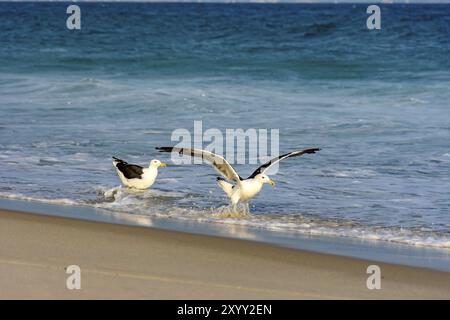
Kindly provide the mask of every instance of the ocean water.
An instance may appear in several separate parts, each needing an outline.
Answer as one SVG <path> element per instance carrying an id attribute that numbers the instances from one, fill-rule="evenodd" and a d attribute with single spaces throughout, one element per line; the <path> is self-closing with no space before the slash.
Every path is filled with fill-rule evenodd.
<path id="1" fill-rule="evenodd" d="M 106 212 L 225 225 L 239 225 L 272 232 L 354 238 L 450 249 L 450 5 L 382 5 L 382 31 L 367 31 L 365 5 L 316 5 L 79 3 L 82 13 L 82 30 L 70 31 L 65 26 L 67 3 L 0 3 L 0 197 L 58 204 L 90 206 Z M 154 147 L 173 144 L 171 134 L 177 128 L 193 129 L 194 121 L 203 120 L 203 129 L 252 128 L 280 129 L 280 152 L 313 146 L 322 148 L 321 153 L 283 162 L 278 173 L 271 177 L 278 182 L 276 189 L 267 188 L 253 202 L 249 216 L 228 215 L 228 200 L 215 183 L 215 171 L 206 165 L 173 165 L 160 171 L 158 181 L 151 190 L 140 192 L 123 189 L 111 163 L 111 155 L 121 157 L 130 162 L 145 165 L 153 157 L 170 163 L 170 155 L 157 153 Z M 238 172 L 245 177 L 255 169 L 255 165 L 235 165 Z"/>

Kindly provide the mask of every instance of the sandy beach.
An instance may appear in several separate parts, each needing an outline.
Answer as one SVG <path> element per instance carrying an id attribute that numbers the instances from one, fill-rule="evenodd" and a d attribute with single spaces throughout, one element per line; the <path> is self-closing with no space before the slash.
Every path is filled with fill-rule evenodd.
<path id="1" fill-rule="evenodd" d="M 7 299 L 228 299 L 386 299 L 405 298 L 410 299 L 427 298 L 450 299 L 450 274 L 442 272 L 410 267 L 399 266 L 283 248 L 247 241 L 197 235 L 147 228 L 117 225 L 7 211 L 0 211 L 0 299 Z M 366 286 L 366 267 L 374 263 L 381 267 L 382 279 L 380 290 L 368 290 Z M 81 269 L 81 290 L 67 290 L 65 268 L 70 265 L 78 265 Z"/>
<path id="2" fill-rule="evenodd" d="M 0 1 L 0 60 L 0 100 L 0 298 L 130 298 L 147 299 L 240 298 L 335 299 L 450 298 L 450 152 L 449 147 L 450 49 L 450 4 L 419 4 L 404 0 L 380 1 L 381 30 L 372 28 L 368 0 L 341 1 L 305 0 L 279 4 L 203 1 L 113 1 L 106 6 L 102 1 L 81 1 L 80 30 L 70 23 L 74 18 L 61 1 L 17 1 Z M 66 290 L 66 268 L 72 264 L 81 267 L 81 290 Z M 381 291 L 366 288 L 369 265 L 381 266 Z M 207 152 L 179 150 L 172 147 L 202 149 Z M 153 160 L 169 164 L 163 170 Z M 216 178 L 224 178 L 237 187 L 220 182 Z M 232 208 L 239 197 L 242 207 Z"/>

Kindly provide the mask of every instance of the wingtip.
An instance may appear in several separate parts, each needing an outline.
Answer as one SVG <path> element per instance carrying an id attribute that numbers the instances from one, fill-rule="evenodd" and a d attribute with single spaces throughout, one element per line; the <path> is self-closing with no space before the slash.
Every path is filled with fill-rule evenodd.
<path id="1" fill-rule="evenodd" d="M 322 149 L 320 148 L 309 148 L 311 149 L 307 149 L 307 153 L 314 154 Z"/>

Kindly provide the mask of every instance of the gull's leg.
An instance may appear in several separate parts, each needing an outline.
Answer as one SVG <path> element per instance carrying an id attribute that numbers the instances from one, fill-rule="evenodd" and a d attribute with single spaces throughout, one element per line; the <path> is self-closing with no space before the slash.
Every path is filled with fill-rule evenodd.
<path id="1" fill-rule="evenodd" d="M 244 201 L 246 202 L 242 202 L 242 212 L 240 212 L 244 215 L 249 215 L 250 212 L 249 203 L 248 201 Z"/>
<path id="2" fill-rule="evenodd" d="M 246 202 L 245 205 L 245 212 L 247 215 L 251 213 L 250 212 L 249 202 Z"/>
<path id="3" fill-rule="evenodd" d="M 238 212 L 238 205 L 240 201 L 240 197 L 238 193 L 236 192 L 232 194 L 231 199 L 232 204 L 233 208 L 234 213 L 235 212 Z"/>
<path id="4" fill-rule="evenodd" d="M 241 202 L 237 201 L 235 202 L 233 202 L 233 212 L 235 213 L 239 212 L 239 203 Z"/>

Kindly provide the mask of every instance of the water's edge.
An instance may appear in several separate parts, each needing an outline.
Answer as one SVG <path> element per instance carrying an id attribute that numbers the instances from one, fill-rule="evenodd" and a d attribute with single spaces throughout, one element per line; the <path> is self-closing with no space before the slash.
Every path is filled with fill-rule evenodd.
<path id="1" fill-rule="evenodd" d="M 127 214 L 117 214 L 89 207 L 48 204 L 16 200 L 0 199 L 0 209 L 83 220 L 124 225 L 145 227 L 196 234 L 246 240 L 294 249 L 355 258 L 401 265 L 426 268 L 450 273 L 450 250 L 403 245 L 374 240 L 362 240 L 321 236 L 310 236 L 302 234 L 288 234 L 239 226 L 216 225 L 208 223 L 192 222 L 166 218 L 151 218 L 146 216 Z"/>

